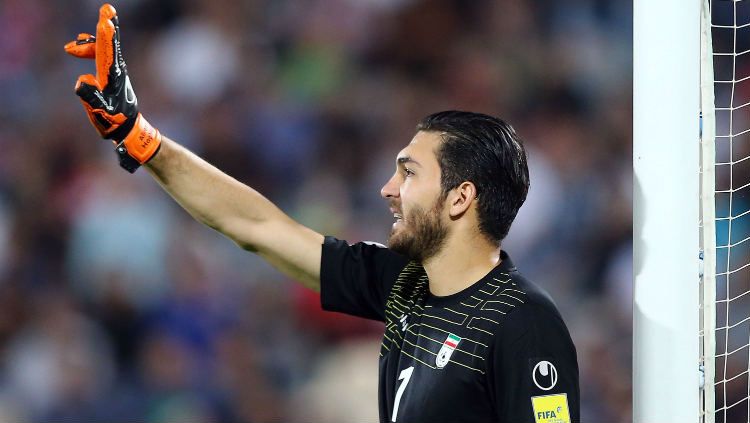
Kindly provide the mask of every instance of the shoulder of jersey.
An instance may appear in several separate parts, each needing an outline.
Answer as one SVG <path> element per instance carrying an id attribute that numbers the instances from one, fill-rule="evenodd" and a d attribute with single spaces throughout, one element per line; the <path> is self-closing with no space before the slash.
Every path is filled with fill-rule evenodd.
<path id="1" fill-rule="evenodd" d="M 522 275 L 516 273 L 514 280 L 523 292 L 527 302 L 520 308 L 527 309 L 531 306 L 541 307 L 541 308 L 551 312 L 559 317 L 560 313 L 555 302 L 548 292 L 543 288 L 527 279 Z"/>

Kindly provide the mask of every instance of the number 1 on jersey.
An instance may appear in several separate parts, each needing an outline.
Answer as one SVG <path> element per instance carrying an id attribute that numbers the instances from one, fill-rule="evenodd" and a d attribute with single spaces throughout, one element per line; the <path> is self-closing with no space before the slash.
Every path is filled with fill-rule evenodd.
<path id="1" fill-rule="evenodd" d="M 398 388 L 395 399 L 391 421 L 396 422 L 398 410 L 401 398 L 404 392 L 406 387 L 409 382 L 414 369 L 414 365 L 401 371 L 398 379 L 399 381 L 403 380 L 403 381 Z"/>

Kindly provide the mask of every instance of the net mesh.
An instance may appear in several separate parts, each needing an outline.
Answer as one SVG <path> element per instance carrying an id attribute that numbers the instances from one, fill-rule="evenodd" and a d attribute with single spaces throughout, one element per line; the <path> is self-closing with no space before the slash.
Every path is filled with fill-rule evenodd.
<path id="1" fill-rule="evenodd" d="M 713 67 L 713 85 L 715 134 L 713 140 L 714 165 L 713 186 L 701 189 L 714 189 L 713 222 L 703 221 L 703 225 L 714 225 L 715 249 L 704 254 L 714 254 L 716 269 L 704 269 L 705 273 L 714 270 L 715 299 L 705 297 L 705 301 L 713 301 L 712 307 L 706 308 L 713 316 L 702 315 L 702 322 L 715 319 L 715 327 L 706 326 L 704 331 L 712 331 L 715 348 L 707 348 L 703 344 L 704 364 L 713 367 L 713 380 L 705 380 L 713 386 L 712 402 L 703 397 L 702 421 L 725 423 L 750 422 L 750 14 L 750 0 L 716 0 L 709 3 L 711 47 L 711 59 Z M 706 332 L 701 332 L 701 339 L 705 339 Z"/>

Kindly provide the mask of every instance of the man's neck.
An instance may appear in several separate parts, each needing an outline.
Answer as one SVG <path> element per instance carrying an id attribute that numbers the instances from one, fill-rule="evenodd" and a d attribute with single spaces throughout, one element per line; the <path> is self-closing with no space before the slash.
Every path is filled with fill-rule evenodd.
<path id="1" fill-rule="evenodd" d="M 467 236 L 463 237 L 450 237 L 439 253 L 424 262 L 423 266 L 428 276 L 430 292 L 436 296 L 447 296 L 464 290 L 481 279 L 500 263 L 500 247 L 489 242 L 482 236 Z"/>

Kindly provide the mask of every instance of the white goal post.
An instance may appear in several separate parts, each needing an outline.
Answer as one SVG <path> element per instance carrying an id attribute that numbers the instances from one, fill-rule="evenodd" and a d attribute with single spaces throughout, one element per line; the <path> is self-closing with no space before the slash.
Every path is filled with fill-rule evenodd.
<path id="1" fill-rule="evenodd" d="M 700 21 L 701 0 L 634 0 L 634 118 L 634 148 L 633 152 L 634 192 L 633 214 L 634 222 L 633 387 L 633 421 L 637 423 L 687 423 L 699 420 L 699 311 L 699 200 Z"/>
<path id="2" fill-rule="evenodd" d="M 633 408 L 635 422 L 750 423 L 750 0 L 635 0 L 634 17 L 634 359 Z"/>

